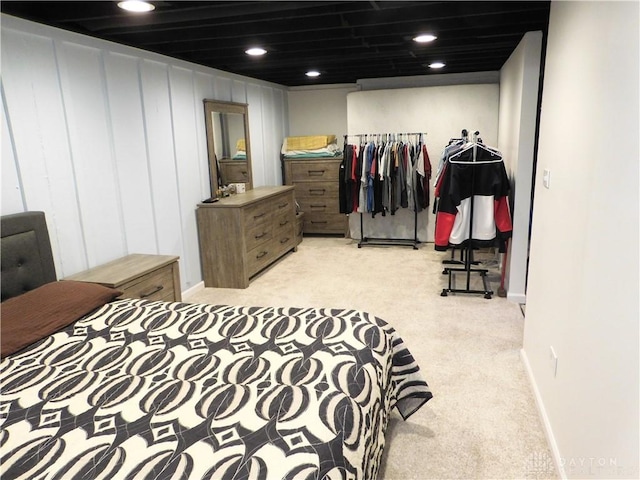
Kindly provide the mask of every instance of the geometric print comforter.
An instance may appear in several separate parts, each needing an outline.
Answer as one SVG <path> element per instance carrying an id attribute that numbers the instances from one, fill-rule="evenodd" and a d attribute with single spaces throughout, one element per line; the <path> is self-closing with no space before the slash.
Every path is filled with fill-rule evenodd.
<path id="1" fill-rule="evenodd" d="M 61 331 L 1 361 L 0 438 L 2 479 L 375 479 L 378 473 L 390 411 L 395 407 L 405 419 L 431 398 L 431 393 L 403 341 L 387 323 L 362 311 L 313 308 L 267 308 L 160 302 L 128 299 L 111 302 Z"/>

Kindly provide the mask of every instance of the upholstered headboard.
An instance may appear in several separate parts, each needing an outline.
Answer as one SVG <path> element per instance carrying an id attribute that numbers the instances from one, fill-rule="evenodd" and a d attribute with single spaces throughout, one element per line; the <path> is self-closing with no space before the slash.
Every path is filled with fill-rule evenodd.
<path id="1" fill-rule="evenodd" d="M 44 212 L 27 212 L 2 216 L 0 228 L 1 234 L 1 297 L 2 301 L 34 289 L 46 283 L 56 281 L 56 274 L 47 226 Z"/>

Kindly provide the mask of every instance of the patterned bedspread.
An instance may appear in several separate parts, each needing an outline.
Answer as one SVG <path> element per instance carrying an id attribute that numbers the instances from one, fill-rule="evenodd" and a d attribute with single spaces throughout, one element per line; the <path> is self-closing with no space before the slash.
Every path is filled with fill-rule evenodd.
<path id="1" fill-rule="evenodd" d="M 307 308 L 262 308 L 124 300 L 110 303 L 54 335 L 4 360 L 1 365 L 0 434 L 2 479 L 359 479 L 376 479 L 384 445 L 384 434 L 392 407 L 396 407 L 405 419 L 432 397 L 418 367 L 396 332 L 387 323 L 362 311 Z"/>

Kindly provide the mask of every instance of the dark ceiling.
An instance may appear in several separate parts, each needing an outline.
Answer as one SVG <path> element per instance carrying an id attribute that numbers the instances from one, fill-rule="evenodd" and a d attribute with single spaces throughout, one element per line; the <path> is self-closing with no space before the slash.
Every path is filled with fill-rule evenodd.
<path id="1" fill-rule="evenodd" d="M 156 9 L 148 14 L 131 14 L 120 9 L 114 1 L 2 1 L 0 7 L 4 13 L 226 71 L 289 86 L 320 84 L 355 83 L 358 79 L 499 70 L 527 31 L 541 30 L 546 33 L 549 13 L 549 1 L 516 2 L 454 1 L 437 2 L 379 1 L 342 2 L 338 1 L 152 1 Z M 430 44 L 418 44 L 411 39 L 419 33 L 433 33 L 439 38 Z M 269 50 L 263 57 L 249 57 L 243 51 L 257 44 Z M 446 62 L 444 69 L 432 70 L 426 66 L 433 61 Z M 312 80 L 303 74 L 310 69 L 318 70 L 322 75 Z"/>

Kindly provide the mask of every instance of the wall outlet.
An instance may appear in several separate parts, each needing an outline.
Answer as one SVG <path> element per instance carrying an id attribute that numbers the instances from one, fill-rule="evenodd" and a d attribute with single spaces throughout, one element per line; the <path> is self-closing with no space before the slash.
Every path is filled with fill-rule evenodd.
<path id="1" fill-rule="evenodd" d="M 556 377 L 557 372 L 558 358 L 554 349 L 551 345 L 550 347 L 549 354 L 549 363 L 551 371 L 553 375 L 553 377 Z"/>

